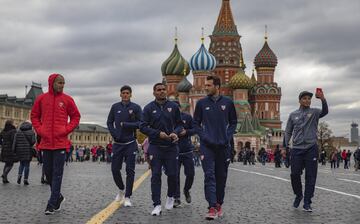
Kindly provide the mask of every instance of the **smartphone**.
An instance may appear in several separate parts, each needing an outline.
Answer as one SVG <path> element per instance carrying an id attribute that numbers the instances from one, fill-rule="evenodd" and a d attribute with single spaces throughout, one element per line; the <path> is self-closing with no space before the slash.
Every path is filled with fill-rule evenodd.
<path id="1" fill-rule="evenodd" d="M 320 98 L 317 96 L 322 93 L 322 88 L 316 88 L 316 98 Z"/>

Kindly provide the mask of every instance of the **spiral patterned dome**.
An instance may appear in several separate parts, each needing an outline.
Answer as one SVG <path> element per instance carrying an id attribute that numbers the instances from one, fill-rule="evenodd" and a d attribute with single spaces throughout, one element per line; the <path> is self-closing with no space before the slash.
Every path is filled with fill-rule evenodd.
<path id="1" fill-rule="evenodd" d="M 251 80 L 245 73 L 242 69 L 238 72 L 230 79 L 229 84 L 232 89 L 249 89 L 253 87 L 253 84 Z"/>
<path id="2" fill-rule="evenodd" d="M 214 56 L 210 53 L 208 51 L 205 47 L 203 43 L 202 42 L 200 49 L 191 57 L 190 62 L 190 66 L 193 71 L 210 71 L 216 68 L 216 60 Z"/>
<path id="3" fill-rule="evenodd" d="M 177 44 L 175 44 L 174 48 L 171 54 L 163 63 L 161 67 L 162 74 L 163 76 L 170 75 L 187 75 L 190 73 L 190 69 L 189 64 L 184 58 L 179 51 L 178 48 Z"/>
<path id="4" fill-rule="evenodd" d="M 256 56 L 254 60 L 254 64 L 256 68 L 261 67 L 276 67 L 278 62 L 277 60 L 277 56 L 274 53 L 269 46 L 267 42 L 267 39 L 265 39 L 265 42 L 263 47 Z"/>
<path id="5" fill-rule="evenodd" d="M 181 82 L 177 85 L 177 91 L 180 92 L 189 92 L 192 87 L 192 84 L 188 81 L 186 77 L 184 77 Z"/>

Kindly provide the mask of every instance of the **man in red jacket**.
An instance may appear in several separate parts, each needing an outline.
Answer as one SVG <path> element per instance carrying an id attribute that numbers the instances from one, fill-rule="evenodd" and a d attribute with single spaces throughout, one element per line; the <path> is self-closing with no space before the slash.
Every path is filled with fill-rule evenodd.
<path id="1" fill-rule="evenodd" d="M 63 76 L 59 74 L 51 74 L 48 79 L 49 87 L 48 92 L 37 97 L 33 106 L 31 113 L 31 120 L 36 132 L 42 138 L 38 147 L 43 153 L 43 165 L 46 177 L 51 189 L 51 195 L 44 214 L 50 215 L 61 209 L 61 203 L 65 201 L 65 199 L 61 193 L 61 187 L 64 165 L 66 156 L 66 152 L 69 141 L 67 137 L 78 125 L 80 120 L 80 114 L 74 100 L 63 92 L 65 81 Z M 70 118 L 70 122 L 68 122 L 68 118 Z"/>

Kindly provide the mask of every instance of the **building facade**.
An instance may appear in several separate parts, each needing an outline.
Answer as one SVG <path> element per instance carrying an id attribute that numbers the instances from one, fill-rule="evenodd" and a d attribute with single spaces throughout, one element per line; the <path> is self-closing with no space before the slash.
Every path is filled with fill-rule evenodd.
<path id="1" fill-rule="evenodd" d="M 189 64 L 179 51 L 176 38 L 174 48 L 168 59 L 165 60 L 161 67 L 164 83 L 166 83 L 169 99 L 177 99 L 184 108 L 192 115 L 197 101 L 205 96 L 204 85 L 207 76 L 213 74 L 218 76 L 221 80 L 222 84 L 220 90 L 221 94 L 233 100 L 237 111 L 238 121 L 237 132 L 234 137 L 235 148 L 241 148 L 246 145 L 258 149 L 261 147 L 273 148 L 278 144 L 282 144 L 283 134 L 281 127 L 280 113 L 281 89 L 275 81 L 275 69 L 278 63 L 276 55 L 269 46 L 267 33 L 265 30 L 265 37 L 264 44 L 254 59 L 254 69 L 251 78 L 245 73 L 246 66 L 244 62 L 242 46 L 240 41 L 241 37 L 238 32 L 231 10 L 230 0 L 222 0 L 221 6 L 217 21 L 210 37 L 210 45 L 208 51 L 204 45 L 204 37 L 201 38 L 202 43 L 199 49 L 190 59 Z M 187 76 L 190 72 L 191 68 L 194 79 L 192 84 L 188 81 Z"/>
<path id="2" fill-rule="evenodd" d="M 352 122 L 351 127 L 350 133 L 351 131 L 351 137 L 350 135 L 351 139 L 350 138 L 351 142 L 352 143 L 359 144 L 359 135 L 358 124 L 354 122 Z"/>
<path id="3" fill-rule="evenodd" d="M 92 124 L 80 123 L 78 127 L 71 133 L 69 137 L 74 147 L 78 147 L 82 146 L 86 147 L 99 146 L 106 146 L 112 139 L 112 138 L 108 130 L 108 129 L 96 124 Z"/>

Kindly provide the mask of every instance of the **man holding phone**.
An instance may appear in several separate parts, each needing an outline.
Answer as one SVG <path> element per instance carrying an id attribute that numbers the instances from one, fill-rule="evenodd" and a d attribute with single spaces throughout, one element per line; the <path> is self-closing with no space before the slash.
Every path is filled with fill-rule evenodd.
<path id="1" fill-rule="evenodd" d="M 306 91 L 301 92 L 299 95 L 300 108 L 290 114 L 287 123 L 284 140 L 284 147 L 288 147 L 291 136 L 292 138 L 293 147 L 291 151 L 291 182 L 294 193 L 296 196 L 293 205 L 296 209 L 297 208 L 304 196 L 304 201 L 303 210 L 307 212 L 312 212 L 311 203 L 312 203 L 311 199 L 314 194 L 316 179 L 317 175 L 318 157 L 317 134 L 318 124 L 319 118 L 321 118 L 328 114 L 328 106 L 322 90 L 318 88 L 315 96 L 321 100 L 322 104 L 322 109 L 314 108 L 310 108 L 313 93 Z M 305 169 L 305 191 L 303 197 L 301 178 L 303 169 Z"/>

